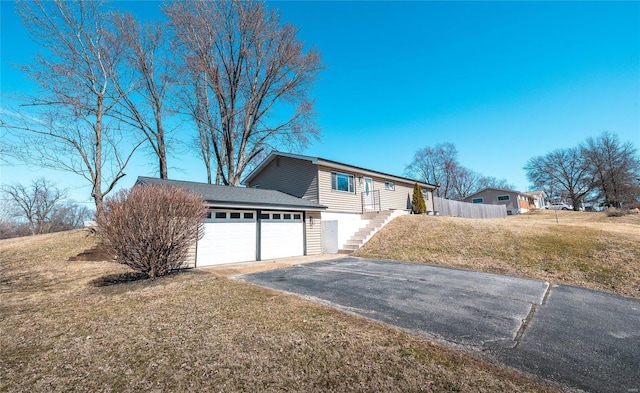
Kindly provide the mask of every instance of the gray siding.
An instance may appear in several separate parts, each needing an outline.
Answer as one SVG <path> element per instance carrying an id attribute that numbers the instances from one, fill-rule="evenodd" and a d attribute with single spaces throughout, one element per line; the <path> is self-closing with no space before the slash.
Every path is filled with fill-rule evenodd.
<path id="1" fill-rule="evenodd" d="M 399 210 L 411 210 L 411 200 L 413 196 L 413 192 L 414 184 L 394 182 L 395 190 L 389 190 L 385 189 L 385 181 L 388 180 L 374 178 L 374 190 L 380 190 L 380 202 L 382 210 L 396 209 Z M 428 189 L 425 201 L 427 211 L 433 211 L 433 197 L 432 192 Z"/>
<path id="2" fill-rule="evenodd" d="M 318 190 L 318 170 L 317 166 L 308 161 L 296 159 L 288 157 L 278 157 L 272 161 L 254 178 L 247 185 L 247 187 L 253 187 L 257 185 L 262 189 L 268 189 L 277 190 L 316 203 L 319 201 Z"/>
<path id="3" fill-rule="evenodd" d="M 356 171 L 342 170 L 336 170 L 327 167 L 319 166 L 319 179 L 318 183 L 320 200 L 319 203 L 328 207 L 327 211 L 331 212 L 352 213 L 362 213 L 362 200 L 363 184 L 360 184 L 359 177 L 368 177 L 373 179 L 373 191 L 380 194 L 380 210 L 387 210 L 393 209 L 400 210 L 410 210 L 413 191 L 414 183 L 400 182 L 397 180 L 388 180 L 384 178 L 362 174 Z M 354 175 L 355 193 L 350 193 L 331 190 L 331 173 L 336 172 Z M 433 211 L 433 196 L 431 191 L 428 191 L 426 200 L 427 210 Z M 385 181 L 392 181 L 394 184 L 394 190 L 389 190 L 385 189 Z"/>
<path id="4" fill-rule="evenodd" d="M 473 199 L 479 198 L 483 198 L 483 204 L 500 205 L 505 205 L 507 210 L 512 211 L 510 210 L 519 209 L 518 198 L 518 193 L 503 190 L 487 189 L 480 193 L 471 196 L 464 199 L 465 202 L 472 202 Z M 503 195 L 509 195 L 509 201 L 498 201 L 497 197 Z"/>
<path id="5" fill-rule="evenodd" d="M 195 267 L 196 259 L 196 242 L 194 242 L 189 248 L 186 260 L 182 266 L 184 268 L 191 268 Z"/>
<path id="6" fill-rule="evenodd" d="M 331 187 L 331 175 L 332 169 L 320 166 L 319 165 L 318 172 L 319 203 L 322 205 L 327 206 L 327 211 L 334 212 L 357 213 L 361 213 L 362 211 L 360 195 L 361 187 L 358 183 L 357 179 L 354 180 L 355 193 L 351 193 L 339 191 L 333 191 Z M 340 173 L 350 174 L 357 178 L 357 173 L 352 171 L 340 171 Z"/>
<path id="7" fill-rule="evenodd" d="M 322 253 L 322 233 L 321 216 L 320 212 L 306 212 L 305 230 L 306 232 L 306 255 L 313 255 Z"/>

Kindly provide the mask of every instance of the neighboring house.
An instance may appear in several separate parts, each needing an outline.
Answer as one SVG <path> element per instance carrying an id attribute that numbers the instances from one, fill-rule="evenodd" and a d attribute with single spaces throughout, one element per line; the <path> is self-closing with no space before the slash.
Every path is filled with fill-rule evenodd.
<path id="1" fill-rule="evenodd" d="M 534 204 L 534 199 L 532 196 L 517 191 L 511 190 L 492 188 L 486 188 L 463 199 L 466 202 L 498 205 L 500 204 L 505 205 L 508 214 L 518 214 L 525 213 L 531 209 Z"/>
<path id="2" fill-rule="evenodd" d="M 327 208 L 315 202 L 289 195 L 280 191 L 261 189 L 252 189 L 183 181 L 167 180 L 139 176 L 135 186 L 148 184 L 171 185 L 193 191 L 202 196 L 208 208 L 202 237 L 193 248 L 191 255 L 186 262 L 187 266 L 198 267 L 221 264 L 317 254 L 321 254 L 321 212 Z"/>
<path id="3" fill-rule="evenodd" d="M 273 152 L 242 181 L 249 188 L 278 190 L 291 195 L 327 207 L 320 214 L 323 225 L 323 252 L 358 249 L 365 242 L 383 225 L 397 215 L 410 213 L 414 185 L 417 183 L 422 189 L 428 211 L 433 212 L 433 192 L 435 185 L 316 157 L 277 152 Z"/>
<path id="4" fill-rule="evenodd" d="M 541 190 L 535 190 L 537 191 L 533 191 L 525 192 L 524 194 L 532 198 L 533 202 L 532 208 L 539 209 L 544 209 L 547 205 L 546 198 L 547 196 L 545 192 Z"/>

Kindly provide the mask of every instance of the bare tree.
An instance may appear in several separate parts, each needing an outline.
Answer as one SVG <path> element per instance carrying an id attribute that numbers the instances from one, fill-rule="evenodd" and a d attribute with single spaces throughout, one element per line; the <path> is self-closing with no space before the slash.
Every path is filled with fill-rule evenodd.
<path id="1" fill-rule="evenodd" d="M 6 185 L 2 187 L 2 191 L 13 206 L 15 214 L 19 217 L 24 219 L 29 223 L 31 234 L 37 234 L 49 232 L 48 224 L 51 220 L 51 212 L 55 207 L 66 195 L 64 190 L 58 189 L 55 185 L 43 178 L 39 178 L 31 183 L 31 187 L 27 187 L 21 184 Z"/>
<path id="2" fill-rule="evenodd" d="M 478 185 L 477 183 L 478 190 L 486 188 L 492 188 L 508 190 L 515 190 L 515 186 L 509 183 L 507 179 L 500 179 L 490 176 L 481 176 L 478 180 Z"/>
<path id="3" fill-rule="evenodd" d="M 458 200 L 462 200 L 475 192 L 480 190 L 481 184 L 482 176 L 478 173 L 462 166 L 458 166 L 453 179 L 453 188 L 452 199 Z"/>
<path id="4" fill-rule="evenodd" d="M 113 13 L 113 19 L 115 26 L 114 34 L 110 35 L 112 42 L 120 40 L 124 46 L 123 56 L 128 66 L 126 70 L 132 75 L 122 75 L 114 81 L 122 100 L 122 107 L 121 118 L 131 125 L 141 131 L 157 159 L 160 178 L 166 179 L 168 175 L 167 152 L 167 135 L 164 124 L 165 117 L 171 114 L 167 108 L 172 69 L 171 56 L 168 45 L 167 26 L 160 22 L 149 22 L 143 25 L 129 13 Z"/>
<path id="5" fill-rule="evenodd" d="M 120 118 L 114 117 L 114 108 L 123 97 L 113 88 L 113 80 L 122 49 L 106 38 L 109 27 L 103 5 L 98 1 L 67 2 L 63 0 L 47 1 L 17 1 L 17 9 L 32 37 L 42 48 L 33 63 L 22 67 L 23 71 L 43 88 L 36 98 L 28 98 L 20 111 L 14 111 L 11 118 L 2 119 L 1 126 L 10 130 L 19 141 L 11 153 L 20 160 L 29 161 L 43 167 L 72 172 L 85 178 L 92 186 L 91 195 L 98 210 L 102 207 L 102 200 L 125 174 L 124 170 L 131 157 L 141 142 L 131 143 L 123 137 Z"/>
<path id="6" fill-rule="evenodd" d="M 31 230 L 28 224 L 16 218 L 20 217 L 15 205 L 5 193 L 0 193 L 0 239 L 4 239 L 22 236 L 27 236 L 31 234 Z"/>
<path id="7" fill-rule="evenodd" d="M 321 68 L 319 52 L 312 50 L 304 52 L 303 43 L 296 39 L 296 28 L 287 24 L 281 24 L 275 12 L 267 10 L 264 3 L 244 0 L 208 2 L 191 0 L 171 3 L 165 10 L 173 26 L 185 60 L 185 65 L 204 85 L 205 89 L 194 89 L 195 94 L 205 94 L 199 100 L 205 113 L 200 113 L 194 121 L 207 129 L 221 184 L 238 185 L 244 172 L 264 150 L 286 146 L 293 149 L 307 145 L 311 138 L 317 138 L 319 133 L 314 124 L 313 104 L 309 97 L 311 86 Z"/>
<path id="8" fill-rule="evenodd" d="M 55 205 L 51 211 L 48 225 L 47 232 L 56 232 L 69 230 L 83 227 L 85 221 L 92 219 L 94 215 L 94 212 L 86 207 L 76 203 L 69 202 L 67 203 L 60 203 Z"/>
<path id="9" fill-rule="evenodd" d="M 525 167 L 529 181 L 536 187 L 547 191 L 547 195 L 554 195 L 559 191 L 565 191 L 573 204 L 574 210 L 578 210 L 583 198 L 591 192 L 594 186 L 594 178 L 590 173 L 579 148 L 569 148 L 565 149 L 557 149 L 543 156 L 534 157 L 530 159 Z"/>
<path id="10" fill-rule="evenodd" d="M 439 186 L 435 192 L 437 197 L 450 198 L 454 195 L 454 180 L 460 166 L 457 161 L 457 150 L 454 144 L 450 143 L 437 144 L 435 147 L 427 147 L 420 149 L 415 153 L 413 161 L 406 167 L 405 171 L 407 174 L 427 183 L 435 184 Z"/>
<path id="11" fill-rule="evenodd" d="M 621 143 L 616 133 L 605 132 L 597 138 L 588 138 L 581 147 L 581 151 L 586 161 L 590 174 L 595 180 L 595 187 L 598 191 L 599 197 L 606 206 L 620 207 L 624 204 L 637 202 L 640 197 L 640 188 L 636 181 L 640 174 L 640 160 L 637 155 L 637 151 L 631 142 Z"/>
<path id="12" fill-rule="evenodd" d="M 219 128 L 215 123 L 216 120 L 211 117 L 214 110 L 211 106 L 207 92 L 206 74 L 193 70 L 189 70 L 182 75 L 188 81 L 182 84 L 182 88 L 178 93 L 179 98 L 188 116 L 192 118 L 196 126 L 198 132 L 191 145 L 203 161 L 205 166 L 208 184 L 212 184 L 212 168 L 216 169 L 216 184 L 220 183 L 221 166 L 217 164 L 213 149 L 214 141 L 217 142 L 218 134 L 214 131 Z"/>

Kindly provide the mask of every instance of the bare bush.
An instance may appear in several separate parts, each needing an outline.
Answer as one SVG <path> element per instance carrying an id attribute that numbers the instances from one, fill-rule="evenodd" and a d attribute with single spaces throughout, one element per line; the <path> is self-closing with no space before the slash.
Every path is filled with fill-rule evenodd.
<path id="1" fill-rule="evenodd" d="M 197 240 L 202 230 L 202 223 L 206 210 L 203 199 L 197 194 L 177 187 L 162 185 L 137 186 L 130 190 L 124 190 L 106 199 L 103 210 L 96 215 L 99 239 L 103 242 L 104 251 L 113 255 L 117 262 L 126 265 L 139 272 L 147 274 L 151 278 L 164 275 L 182 266 L 186 260 L 189 249 Z"/>
<path id="2" fill-rule="evenodd" d="M 630 210 L 627 208 L 618 208 L 610 207 L 606 209 L 606 213 L 607 217 L 621 217 L 630 214 Z"/>

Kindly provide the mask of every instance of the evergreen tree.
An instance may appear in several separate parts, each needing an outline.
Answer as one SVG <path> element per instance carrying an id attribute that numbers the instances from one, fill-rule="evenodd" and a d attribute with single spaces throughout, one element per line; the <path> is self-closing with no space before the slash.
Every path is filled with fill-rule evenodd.
<path id="1" fill-rule="evenodd" d="M 426 211 L 426 206 L 423 194 L 421 189 L 417 182 L 416 184 L 415 182 L 412 201 L 412 210 L 414 214 L 424 214 Z"/>

